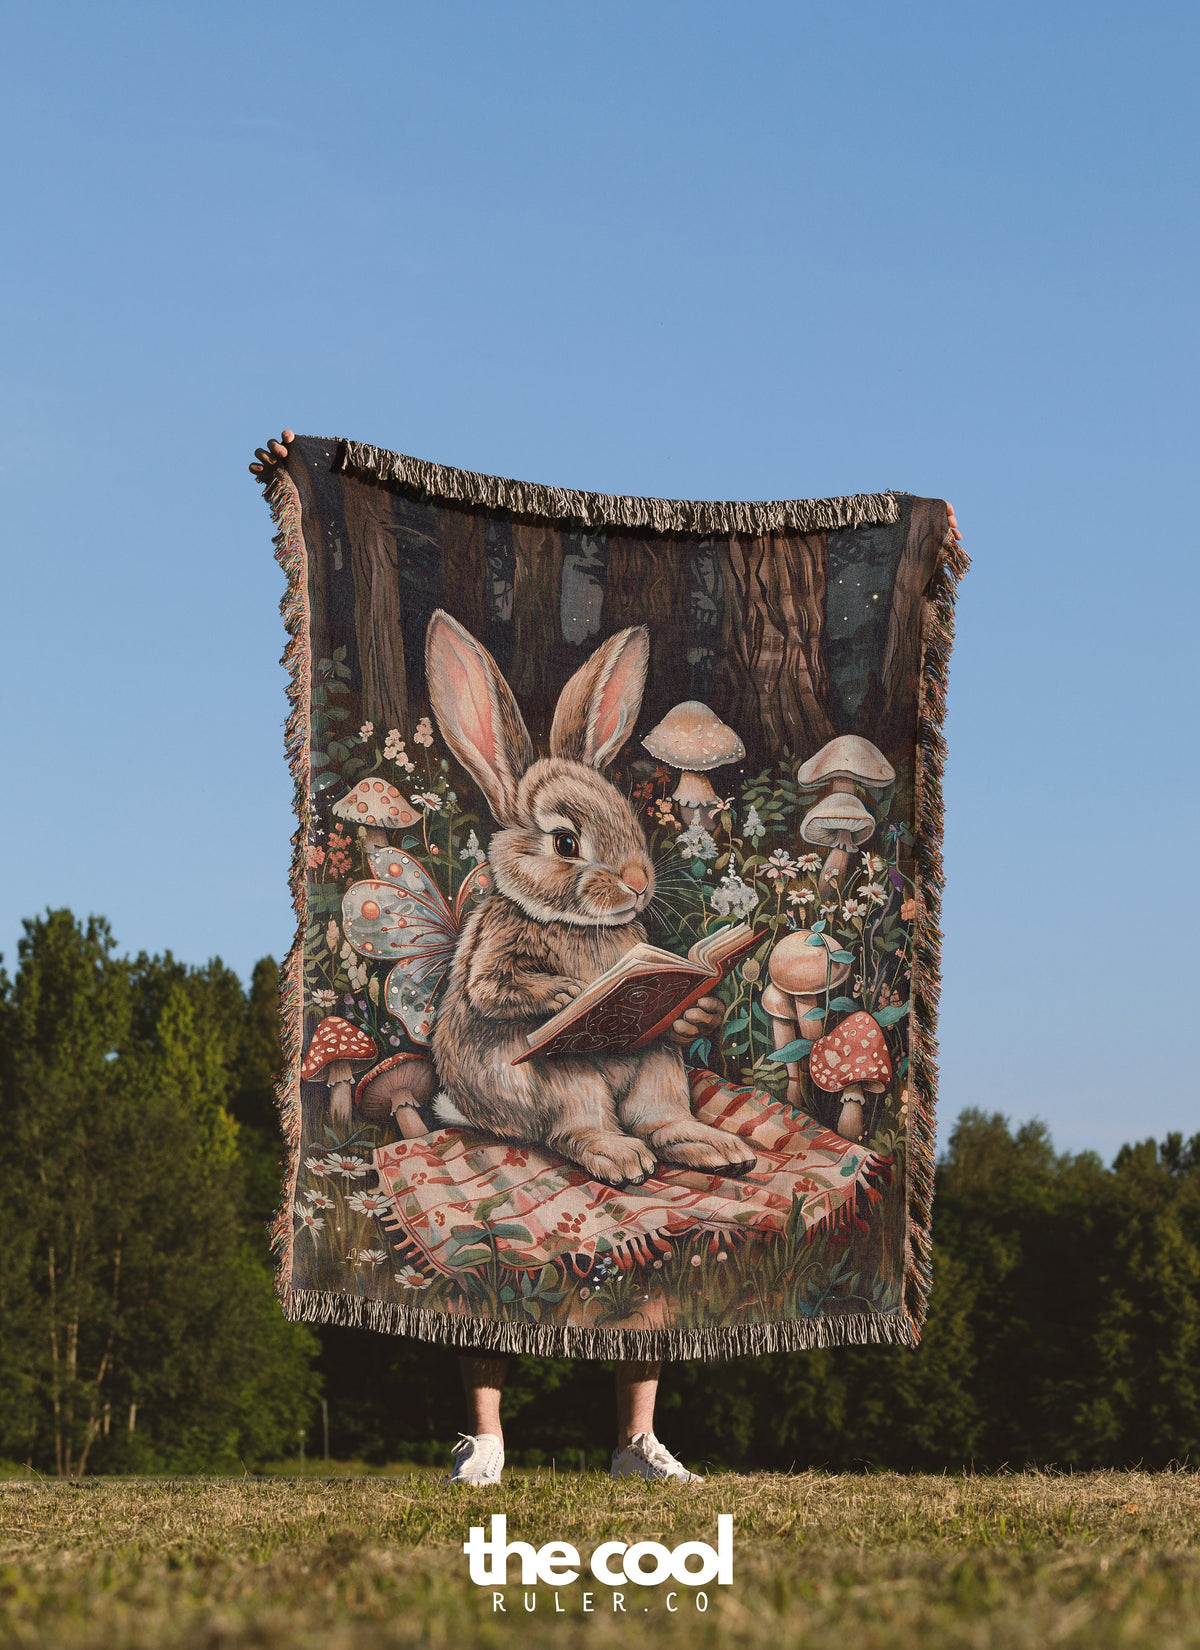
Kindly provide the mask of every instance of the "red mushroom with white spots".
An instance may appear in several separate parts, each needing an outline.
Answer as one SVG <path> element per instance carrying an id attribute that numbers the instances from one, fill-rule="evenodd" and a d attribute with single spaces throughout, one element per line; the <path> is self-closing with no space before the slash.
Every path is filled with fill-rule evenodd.
<path id="1" fill-rule="evenodd" d="M 842 1101 L 836 1132 L 848 1139 L 859 1140 L 862 1134 L 866 1092 L 883 1093 L 891 1082 L 892 1068 L 885 1038 L 875 1019 L 865 1011 L 857 1011 L 815 1043 L 809 1055 L 809 1074 L 815 1085 L 827 1093 L 841 1093 Z"/>
<path id="2" fill-rule="evenodd" d="M 377 1059 L 377 1049 L 372 1039 L 358 1027 L 338 1016 L 328 1016 L 318 1026 L 302 1064 L 300 1074 L 302 1080 L 328 1085 L 332 1121 L 341 1127 L 349 1122 L 351 1114 L 351 1093 L 355 1074 Z"/>
<path id="3" fill-rule="evenodd" d="M 432 1061 L 428 1056 L 402 1051 L 391 1056 L 360 1078 L 354 1097 L 361 1114 L 369 1121 L 375 1123 L 384 1122 L 393 1115 L 404 1138 L 417 1138 L 429 1132 L 419 1110 L 432 1096 L 437 1083 Z"/>
<path id="4" fill-rule="evenodd" d="M 418 823 L 419 815 L 397 787 L 379 778 L 363 779 L 346 795 L 333 805 L 332 814 L 342 822 L 363 827 L 365 844 L 369 847 L 387 846 L 387 831 L 411 826 Z"/>

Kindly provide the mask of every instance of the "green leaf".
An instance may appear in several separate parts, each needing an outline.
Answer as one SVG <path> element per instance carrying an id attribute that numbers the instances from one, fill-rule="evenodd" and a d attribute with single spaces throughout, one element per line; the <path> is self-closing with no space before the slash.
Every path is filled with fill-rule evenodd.
<path id="1" fill-rule="evenodd" d="M 792 1041 L 767 1057 L 776 1064 L 785 1064 L 805 1058 L 810 1052 L 813 1046 L 813 1040 L 801 1038 Z"/>
<path id="2" fill-rule="evenodd" d="M 853 963 L 855 960 L 854 954 L 843 950 L 839 950 L 831 953 L 831 959 L 836 962 L 843 964 Z"/>
<path id="3" fill-rule="evenodd" d="M 733 1018 L 726 1021 L 723 1027 L 723 1033 L 731 1035 L 745 1028 L 749 1022 L 749 1016 L 747 1012 L 742 1012 Z"/>
<path id="4" fill-rule="evenodd" d="M 526 1227 L 518 1223 L 510 1222 L 501 1222 L 489 1226 L 488 1231 L 490 1236 L 495 1239 L 509 1239 L 529 1244 L 533 1243 L 533 1236 Z"/>
<path id="5" fill-rule="evenodd" d="M 826 928 L 826 919 L 822 918 L 817 922 L 812 925 L 812 932 L 815 934 L 821 934 Z"/>
<path id="6" fill-rule="evenodd" d="M 470 1269 L 485 1263 L 491 1259 L 491 1251 L 484 1248 L 460 1249 L 453 1257 L 453 1264 L 456 1269 Z"/>
<path id="7" fill-rule="evenodd" d="M 881 1027 L 894 1025 L 909 1013 L 909 1004 L 893 1005 L 874 1012 L 873 1017 Z"/>

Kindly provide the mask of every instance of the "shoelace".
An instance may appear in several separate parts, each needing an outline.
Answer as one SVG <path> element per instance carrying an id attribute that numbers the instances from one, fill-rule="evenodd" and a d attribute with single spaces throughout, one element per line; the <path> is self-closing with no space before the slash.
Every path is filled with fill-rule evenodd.
<path id="1" fill-rule="evenodd" d="M 670 1452 L 652 1433 L 643 1437 L 640 1448 L 640 1452 L 649 1464 L 666 1470 L 677 1468 L 679 1464 Z"/>

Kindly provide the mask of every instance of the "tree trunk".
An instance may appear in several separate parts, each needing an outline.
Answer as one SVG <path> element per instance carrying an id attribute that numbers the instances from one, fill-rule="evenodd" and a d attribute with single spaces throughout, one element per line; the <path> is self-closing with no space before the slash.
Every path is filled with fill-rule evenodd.
<path id="1" fill-rule="evenodd" d="M 514 599 L 513 606 L 514 648 L 510 684 L 517 696 L 535 744 L 544 744 L 564 675 L 560 612 L 561 603 L 562 545 L 560 532 L 542 524 L 512 523 L 514 558 Z"/>
<path id="2" fill-rule="evenodd" d="M 721 627 L 721 652 L 714 679 L 713 707 L 742 736 L 751 770 L 771 765 L 788 749 L 793 756 L 809 756 L 834 734 L 824 703 L 829 684 L 823 646 L 826 585 L 825 534 L 732 538 L 718 549 L 724 597 Z"/>
<path id="3" fill-rule="evenodd" d="M 441 544 L 442 566 L 442 599 L 448 611 L 478 639 L 483 638 L 491 622 L 489 575 L 486 551 L 488 521 L 482 513 L 442 506 L 439 510 L 438 534 Z"/>
<path id="4" fill-rule="evenodd" d="M 607 542 L 607 564 L 601 622 L 604 637 L 628 626 L 646 624 L 650 638 L 650 662 L 641 720 L 643 726 L 654 726 L 673 706 L 689 697 L 691 673 L 688 653 L 691 589 L 691 559 L 697 546 L 690 541 L 655 538 L 643 539 L 609 535 Z"/>
<path id="5" fill-rule="evenodd" d="M 363 719 L 372 721 L 381 734 L 394 727 L 405 733 L 408 721 L 408 691 L 401 620 L 396 533 L 389 491 L 355 483 L 342 489 L 354 587 L 355 622 L 361 677 L 361 703 Z"/>
<path id="6" fill-rule="evenodd" d="M 925 636 L 918 620 L 921 604 L 936 568 L 947 529 L 946 505 L 941 501 L 920 499 L 913 501 L 906 537 L 897 565 L 881 674 L 883 706 L 876 739 L 895 764 L 910 749 L 916 732 L 917 694 Z"/>

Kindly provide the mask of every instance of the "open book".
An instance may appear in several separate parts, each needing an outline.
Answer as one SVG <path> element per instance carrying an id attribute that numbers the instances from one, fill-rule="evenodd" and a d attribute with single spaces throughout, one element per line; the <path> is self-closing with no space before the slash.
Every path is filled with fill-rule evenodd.
<path id="1" fill-rule="evenodd" d="M 661 1036 L 682 1013 L 716 985 L 736 960 L 754 948 L 763 936 L 742 922 L 701 937 L 683 958 L 644 942 L 634 946 L 617 963 L 584 989 L 579 996 L 528 1036 L 529 1049 L 511 1063 L 522 1063 L 535 1055 L 622 1053 L 636 1052 Z"/>

